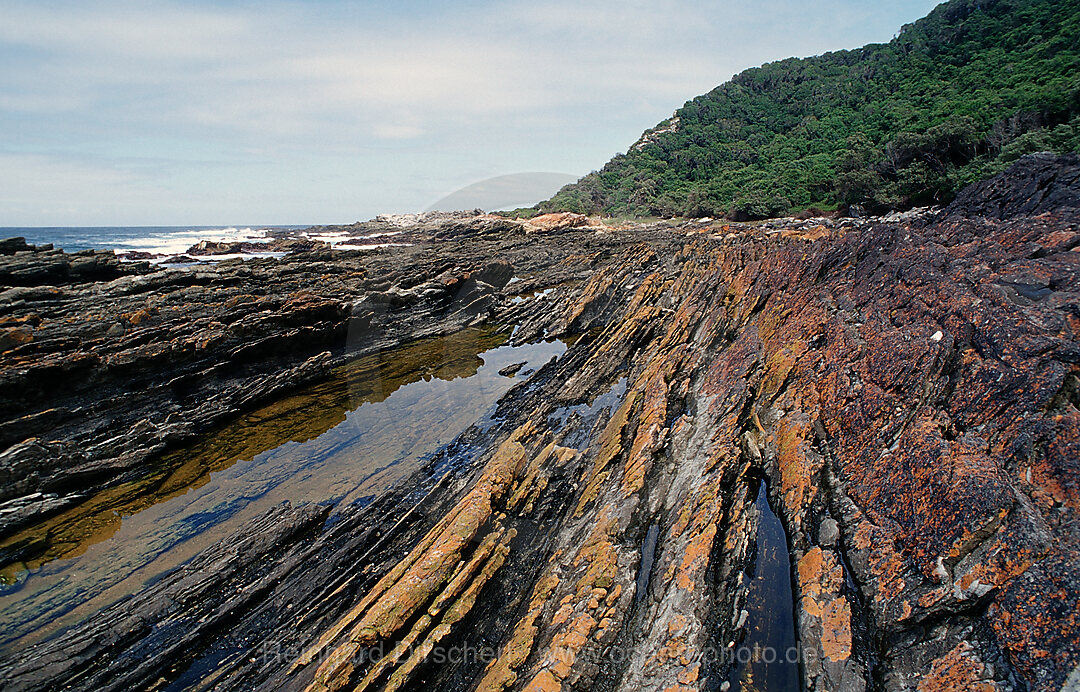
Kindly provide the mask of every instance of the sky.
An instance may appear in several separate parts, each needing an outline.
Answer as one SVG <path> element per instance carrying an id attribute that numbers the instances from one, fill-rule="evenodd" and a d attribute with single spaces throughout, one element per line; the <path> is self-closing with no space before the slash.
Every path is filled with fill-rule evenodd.
<path id="1" fill-rule="evenodd" d="M 350 223 L 384 213 L 419 212 L 446 198 L 464 200 L 488 180 L 527 172 L 553 186 L 595 170 L 686 101 L 717 86 L 748 67 L 791 56 L 805 56 L 892 39 L 902 25 L 923 16 L 937 3 L 930 0 L 777 0 L 696 2 L 677 0 L 396 1 L 212 2 L 0 1 L 0 226 L 304 224 Z"/>

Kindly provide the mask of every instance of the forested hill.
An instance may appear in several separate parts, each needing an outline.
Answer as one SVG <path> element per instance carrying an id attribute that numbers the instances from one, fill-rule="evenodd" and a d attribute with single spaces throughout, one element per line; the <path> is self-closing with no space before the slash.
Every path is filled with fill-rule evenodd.
<path id="1" fill-rule="evenodd" d="M 1080 147 L 1080 3 L 1070 0 L 953 0 L 936 7 L 927 17 L 904 27 L 891 42 L 804 59 L 788 59 L 747 70 L 707 94 L 695 98 L 644 135 L 632 148 L 539 205 L 540 210 L 656 216 L 721 216 L 749 219 L 783 215 L 814 207 L 830 209 L 853 204 L 874 212 L 947 201 L 964 185 L 997 172 L 1022 155 L 1036 150 L 1075 151 Z"/>

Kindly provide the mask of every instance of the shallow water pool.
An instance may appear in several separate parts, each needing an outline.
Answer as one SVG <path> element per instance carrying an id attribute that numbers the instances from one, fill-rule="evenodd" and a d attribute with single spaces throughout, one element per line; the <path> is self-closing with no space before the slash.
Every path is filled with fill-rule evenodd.
<path id="1" fill-rule="evenodd" d="M 341 505 L 366 501 L 416 470 L 422 461 L 485 416 L 507 390 L 567 348 L 560 340 L 510 347 L 508 330 L 468 329 L 451 336 L 420 340 L 397 349 L 361 358 L 335 372 L 332 378 L 253 411 L 161 460 L 151 475 L 103 491 L 83 503 L 6 539 L 0 546 L 31 546 L 23 561 L 2 567 L 5 584 L 0 592 L 0 653 L 46 638 L 100 610 L 196 556 L 210 544 L 228 537 L 245 523 L 284 501 Z M 527 363 L 512 377 L 500 375 L 499 370 L 520 362 Z"/>

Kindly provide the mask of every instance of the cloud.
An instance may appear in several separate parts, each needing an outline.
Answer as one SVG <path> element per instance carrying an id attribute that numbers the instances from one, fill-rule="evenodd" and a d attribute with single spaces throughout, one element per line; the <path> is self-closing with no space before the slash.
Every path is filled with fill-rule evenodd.
<path id="1" fill-rule="evenodd" d="M 403 123 L 384 123 L 374 125 L 372 129 L 372 133 L 377 139 L 396 140 L 412 139 L 422 135 L 426 132 L 420 127 Z"/>
<path id="2" fill-rule="evenodd" d="M 127 116 L 155 117 L 178 126 L 213 127 L 280 134 L 309 132 L 329 114 L 351 127 L 357 120 L 384 121 L 386 110 L 406 110 L 420 120 L 510 116 L 535 110 L 599 104 L 636 95 L 668 100 L 672 106 L 718 80 L 718 65 L 732 58 L 719 50 L 730 38 L 721 39 L 714 24 L 734 21 L 732 11 L 710 19 L 702 9 L 686 2 L 634 3 L 599 2 L 587 7 L 568 2 L 510 3 L 494 13 L 489 6 L 424 21 L 419 17 L 413 30 L 399 32 L 400 17 L 388 14 L 375 24 L 329 23 L 325 17 L 306 18 L 294 6 L 269 4 L 264 11 L 209 8 L 158 2 L 140 5 L 105 3 L 67 5 L 61 13 L 52 6 L 18 4 L 6 11 L 0 41 L 51 56 L 35 71 L 13 80 L 25 89 L 21 103 L 37 110 L 47 97 L 71 106 L 70 93 L 85 94 L 84 105 L 109 111 L 112 97 L 135 107 Z M 148 112 L 164 95 L 170 107 Z"/>
<path id="3" fill-rule="evenodd" d="M 194 7 L 190 5 L 154 2 L 138 3 L 42 3 L 10 2 L 5 4 L 4 21 L 0 26 L 0 42 L 32 48 L 100 58 L 136 58 L 145 65 L 145 61 L 195 60 L 204 62 L 231 55 L 236 42 L 248 39 L 254 25 L 250 18 L 238 12 Z"/>
<path id="4" fill-rule="evenodd" d="M 0 209 L 4 210 L 9 219 L 35 215 L 52 215 L 58 218 L 70 218 L 71 214 L 85 214 L 89 217 L 121 210 L 127 207 L 142 205 L 148 192 L 159 192 L 143 186 L 137 176 L 127 172 L 99 167 L 89 163 L 69 159 L 32 154 L 0 154 Z M 74 187 L 81 191 L 74 199 L 69 193 Z M 0 217 L 0 226 L 12 222 Z"/>
<path id="5" fill-rule="evenodd" d="M 443 191 L 498 174 L 541 169 L 586 172 L 635 141 L 638 135 L 691 97 L 708 90 L 741 69 L 767 60 L 879 40 L 931 7 L 933 2 L 911 0 L 906 10 L 842 0 L 707 3 L 672 0 L 579 3 L 557 0 L 441 4 L 412 0 L 389 4 L 326 2 L 222 3 L 161 1 L 87 3 L 63 0 L 56 2 L 6 2 L 0 33 L 0 152 L 36 155 L 71 166 L 35 188 L 21 187 L 27 199 L 58 195 L 99 207 L 80 185 L 92 160 L 94 170 L 118 172 L 152 188 L 221 204 L 201 212 L 247 216 L 265 204 L 265 185 L 287 180 L 303 199 L 323 199 L 310 174 L 298 182 L 298 171 L 324 171 L 335 180 L 352 179 L 358 194 L 331 202 L 327 217 L 380 212 L 387 203 L 421 206 Z M 229 186 L 228 196 L 207 189 L 210 179 Z M 14 214 L 11 200 L 0 214 Z M 239 166 L 249 175 L 231 178 Z"/>

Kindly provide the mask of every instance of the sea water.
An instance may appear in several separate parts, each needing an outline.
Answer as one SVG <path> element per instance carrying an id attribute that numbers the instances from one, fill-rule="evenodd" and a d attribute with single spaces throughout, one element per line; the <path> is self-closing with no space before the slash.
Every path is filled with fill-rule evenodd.
<path id="1" fill-rule="evenodd" d="M 51 243 L 56 247 L 71 252 L 88 249 L 113 250 L 119 252 L 139 251 L 165 255 L 181 254 L 202 240 L 221 242 L 268 242 L 271 232 L 305 229 L 310 225 L 267 225 L 197 226 L 54 227 L 0 227 L 0 238 L 23 237 L 31 244 L 37 245 Z"/>

